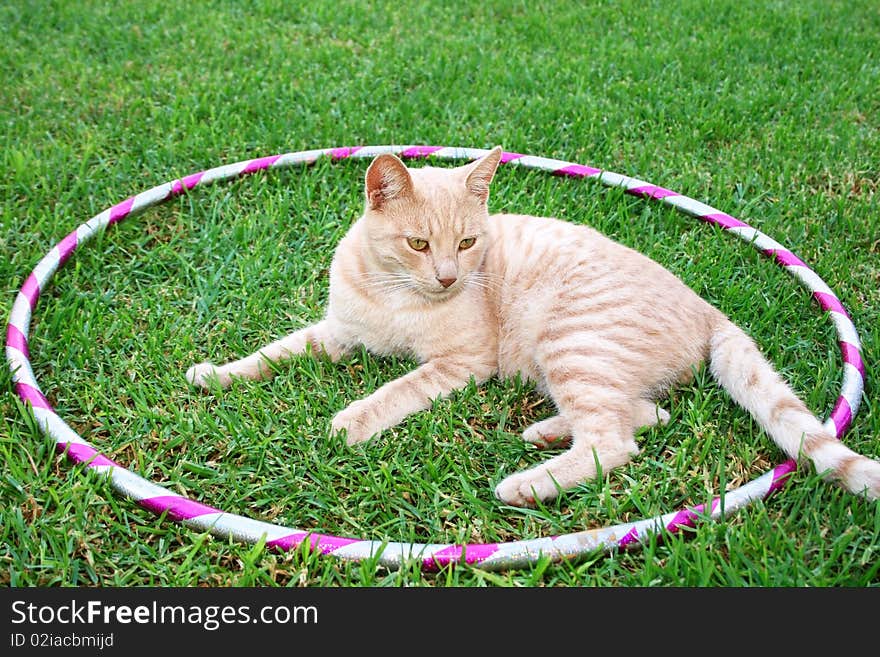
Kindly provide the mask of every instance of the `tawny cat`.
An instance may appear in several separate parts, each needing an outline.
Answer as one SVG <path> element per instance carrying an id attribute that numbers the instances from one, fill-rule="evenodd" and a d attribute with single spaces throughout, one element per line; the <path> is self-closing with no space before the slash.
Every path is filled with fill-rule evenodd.
<path id="1" fill-rule="evenodd" d="M 711 372 L 737 402 L 747 409 L 788 456 L 807 456 L 818 470 L 854 492 L 876 499 L 880 494 L 880 463 L 855 453 L 831 436 L 763 357 L 747 335 L 658 263 L 585 227 L 550 218 L 488 214 L 489 187 L 501 157 L 499 147 L 478 160 L 458 168 L 408 168 L 390 153 L 376 157 L 366 173 L 366 209 L 338 245 L 332 262 L 326 318 L 262 348 L 246 358 L 220 366 L 204 363 L 191 367 L 186 376 L 195 385 L 207 387 L 212 379 L 226 387 L 234 376 L 255 379 L 271 376 L 271 363 L 311 350 L 336 360 L 360 345 L 377 354 L 413 356 L 421 365 L 339 412 L 332 421 L 332 433 L 345 433 L 349 445 L 365 441 L 469 382 L 520 374 L 552 398 L 559 414 L 527 427 L 522 438 L 539 446 L 570 440 L 570 449 L 532 468 L 506 477 L 494 491 L 504 503 L 528 506 L 596 476 L 597 464 L 606 470 L 627 463 L 638 450 L 633 434 L 638 427 L 668 420 L 669 414 L 655 405 L 655 397 L 690 374 L 694 365 L 709 358 Z"/>

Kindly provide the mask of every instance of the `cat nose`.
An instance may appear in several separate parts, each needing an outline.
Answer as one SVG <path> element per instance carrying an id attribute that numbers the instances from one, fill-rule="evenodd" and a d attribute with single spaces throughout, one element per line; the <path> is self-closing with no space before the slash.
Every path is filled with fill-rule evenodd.
<path id="1" fill-rule="evenodd" d="M 456 282 L 457 278 L 453 276 L 454 277 L 449 277 L 443 278 L 437 277 L 438 282 L 445 288 L 449 288 L 453 284 Z"/>

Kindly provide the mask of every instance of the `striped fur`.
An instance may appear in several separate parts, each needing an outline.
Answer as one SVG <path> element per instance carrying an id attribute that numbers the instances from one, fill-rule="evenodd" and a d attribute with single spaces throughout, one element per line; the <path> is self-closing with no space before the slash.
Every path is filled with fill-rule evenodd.
<path id="1" fill-rule="evenodd" d="M 325 318 L 271 344 L 245 358 L 220 366 L 204 363 L 191 367 L 186 376 L 194 385 L 229 384 L 234 376 L 256 379 L 272 376 L 270 364 L 311 350 L 337 360 L 361 345 L 380 355 L 400 354 L 415 357 L 421 366 L 337 413 L 331 427 L 351 444 L 365 441 L 469 382 L 518 375 L 532 381 L 554 401 L 559 413 L 526 429 L 524 439 L 540 446 L 566 441 L 570 449 L 530 469 L 506 477 L 494 491 L 505 504 L 524 505 L 547 499 L 596 475 L 597 466 L 605 470 L 627 463 L 638 450 L 633 435 L 638 427 L 668 420 L 670 414 L 655 405 L 655 398 L 669 386 L 690 376 L 694 366 L 708 358 L 712 374 L 790 457 L 807 457 L 819 470 L 851 491 L 876 499 L 880 494 L 880 463 L 852 452 L 829 434 L 760 353 L 751 338 L 659 264 L 589 228 L 550 218 L 487 214 L 489 186 L 502 154 L 497 148 L 478 161 L 452 169 L 425 167 L 410 170 L 392 154 L 378 156 L 368 169 L 365 186 L 366 209 L 337 247 L 331 268 L 329 301 Z"/>

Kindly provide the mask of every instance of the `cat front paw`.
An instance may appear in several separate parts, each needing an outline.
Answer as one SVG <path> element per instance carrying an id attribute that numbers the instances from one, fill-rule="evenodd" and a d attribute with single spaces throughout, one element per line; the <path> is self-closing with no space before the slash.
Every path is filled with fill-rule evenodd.
<path id="1" fill-rule="evenodd" d="M 374 414 L 372 413 L 370 405 L 363 400 L 353 402 L 353 403 L 335 415 L 331 423 L 331 432 L 332 436 L 338 436 L 344 432 L 346 437 L 346 444 L 350 446 L 367 441 L 382 429 L 372 422 Z"/>
<path id="2" fill-rule="evenodd" d="M 539 467 L 533 469 L 520 472 L 507 477 L 495 487 L 495 494 L 497 498 L 506 504 L 521 507 L 532 507 L 536 505 L 536 500 L 545 501 L 555 498 L 559 493 L 559 488 L 548 472 Z"/>
<path id="3" fill-rule="evenodd" d="M 209 389 L 214 385 L 218 384 L 223 388 L 227 387 L 231 381 L 229 377 L 221 372 L 216 366 L 209 362 L 203 362 L 195 365 L 189 368 L 185 375 L 190 384 L 203 389 Z"/>

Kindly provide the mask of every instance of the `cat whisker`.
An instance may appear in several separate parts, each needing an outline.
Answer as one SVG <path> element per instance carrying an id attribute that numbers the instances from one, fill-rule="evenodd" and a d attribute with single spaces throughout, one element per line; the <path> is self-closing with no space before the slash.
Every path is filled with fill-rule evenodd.
<path id="1" fill-rule="evenodd" d="M 384 291 L 391 290 L 403 289 L 411 287 L 415 287 L 411 281 L 407 280 L 398 280 L 394 281 L 373 281 L 360 285 L 361 289 L 368 290 Z"/>
<path id="2" fill-rule="evenodd" d="M 372 293 L 376 293 L 383 296 L 388 296 L 397 292 L 409 290 L 414 290 L 418 288 L 414 281 L 408 277 L 400 277 L 390 281 L 384 280 L 380 280 L 374 281 L 361 285 L 361 288 Z"/>
<path id="3" fill-rule="evenodd" d="M 358 276 L 360 288 L 369 289 L 374 289 L 411 283 L 411 278 L 409 275 L 400 273 L 374 272 L 368 272 Z"/>
<path id="4" fill-rule="evenodd" d="M 358 275 L 358 278 L 363 279 L 385 280 L 408 279 L 410 278 L 409 274 L 404 273 L 368 271 Z"/>
<path id="5" fill-rule="evenodd" d="M 465 280 L 465 285 L 472 285 L 490 291 L 496 291 L 500 289 L 503 283 L 503 279 L 499 276 L 483 273 L 485 272 L 472 272 Z"/>

